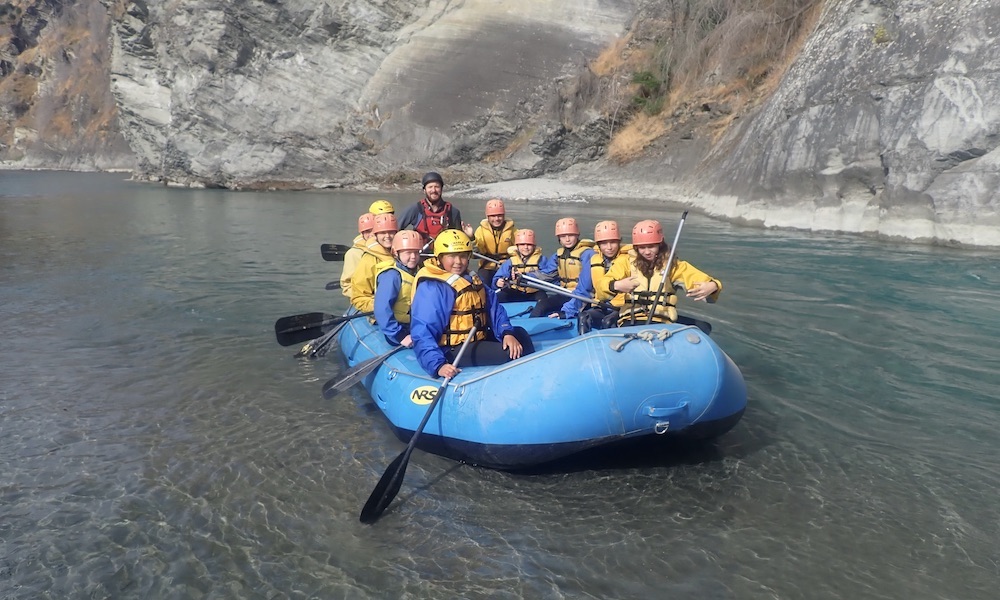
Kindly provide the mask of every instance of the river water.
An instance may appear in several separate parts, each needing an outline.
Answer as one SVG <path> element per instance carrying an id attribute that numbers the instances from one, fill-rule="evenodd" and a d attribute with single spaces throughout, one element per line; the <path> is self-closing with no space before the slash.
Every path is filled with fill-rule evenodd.
<path id="1" fill-rule="evenodd" d="M 170 189 L 124 182 L 122 175 L 0 172 L 0 381 L 0 599 L 12 598 L 792 598 L 995 598 L 1000 582 L 1000 399 L 1000 252 L 890 244 L 862 238 L 741 228 L 692 214 L 684 227 L 678 254 L 725 282 L 721 303 L 683 308 L 714 323 L 713 336 L 744 371 L 751 399 L 742 422 L 711 446 L 638 451 L 520 475 L 479 469 L 416 451 L 396 502 L 374 527 L 358 523 L 358 512 L 388 464 L 403 448 L 360 387 L 326 402 L 320 386 L 343 369 L 338 359 L 305 362 L 274 342 L 275 319 L 309 311 L 341 312 L 347 300 L 323 285 L 339 277 L 339 264 L 323 262 L 317 247 L 324 242 L 351 243 L 357 216 L 375 196 L 345 193 L 250 193 Z M 628 227 L 641 217 L 660 216 L 671 237 L 680 211 L 665 206 L 645 210 L 628 203 L 508 203 L 508 215 L 537 229 L 545 243 L 556 218 L 574 214 L 586 228 L 610 215 Z M 453 198 L 469 218 L 480 219 L 483 201 Z M 398 207 L 416 197 L 392 196 Z"/>

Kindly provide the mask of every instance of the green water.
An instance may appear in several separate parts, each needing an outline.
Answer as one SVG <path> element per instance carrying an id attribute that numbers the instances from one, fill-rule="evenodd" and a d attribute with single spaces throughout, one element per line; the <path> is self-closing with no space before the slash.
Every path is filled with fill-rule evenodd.
<path id="1" fill-rule="evenodd" d="M 127 183 L 118 175 L 0 172 L 0 507 L 0 598 L 651 598 L 994 598 L 999 581 L 1000 381 L 1000 254 L 885 243 L 860 238 L 739 228 L 692 214 L 685 226 L 678 253 L 726 284 L 719 305 L 685 305 L 686 312 L 712 321 L 715 339 L 743 370 L 751 395 L 744 419 L 714 446 L 664 455 L 632 455 L 529 476 L 477 469 L 418 452 L 412 457 L 397 505 L 374 527 L 358 524 L 357 514 L 385 467 L 403 449 L 360 388 L 325 402 L 319 387 L 342 369 L 338 361 L 299 362 L 274 342 L 273 323 L 279 316 L 345 309 L 346 299 L 322 287 L 339 276 L 339 265 L 320 259 L 319 244 L 351 242 L 357 216 L 375 196 L 343 193 L 241 193 L 171 189 Z M 608 202 L 554 204 L 508 201 L 508 214 L 546 240 L 557 217 L 576 216 L 586 228 L 610 215 L 628 227 L 638 219 L 656 215 L 672 233 L 679 216 L 677 209 Z M 452 198 L 470 220 L 480 218 L 483 201 Z M 392 196 L 398 207 L 416 198 Z"/>

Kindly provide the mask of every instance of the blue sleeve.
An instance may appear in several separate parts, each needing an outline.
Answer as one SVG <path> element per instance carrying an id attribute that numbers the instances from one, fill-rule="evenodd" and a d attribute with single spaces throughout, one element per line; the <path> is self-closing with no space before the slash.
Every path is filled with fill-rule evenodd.
<path id="1" fill-rule="evenodd" d="M 393 307 L 400 292 L 402 277 L 396 269 L 389 269 L 379 274 L 376 280 L 376 285 L 374 297 L 374 316 L 383 334 L 397 346 L 404 336 L 403 328 L 394 316 Z"/>
<path id="2" fill-rule="evenodd" d="M 512 271 L 512 263 L 510 259 L 506 259 L 498 268 L 490 284 L 491 289 L 498 290 L 496 282 L 503 278 L 510 279 Z"/>
<path id="3" fill-rule="evenodd" d="M 558 270 L 558 266 L 557 253 L 549 256 L 542 255 L 539 260 L 539 270 L 546 274 L 556 273 Z"/>
<path id="4" fill-rule="evenodd" d="M 594 252 L 590 249 L 583 251 L 580 259 L 582 263 L 581 273 L 576 287 L 572 292 L 578 295 L 593 297 L 594 293 L 591 271 L 589 265 Z M 585 303 L 580 300 L 571 298 L 561 307 L 561 312 L 568 318 L 576 317 L 585 307 Z"/>
<path id="5" fill-rule="evenodd" d="M 454 303 L 455 293 L 452 287 L 439 281 L 425 279 L 418 283 L 411 306 L 411 329 L 410 333 L 417 359 L 423 369 L 429 374 L 436 377 L 438 369 L 447 362 L 444 352 L 437 344 L 447 326 Z"/>
<path id="6" fill-rule="evenodd" d="M 510 322 L 509 316 L 501 303 L 497 301 L 497 297 L 495 293 L 487 291 L 486 298 L 488 311 L 490 316 L 491 324 L 491 328 L 497 340 L 501 342 L 505 334 L 513 332 L 513 327 Z"/>
<path id="7" fill-rule="evenodd" d="M 400 231 L 409 227 L 415 228 L 419 221 L 422 215 L 419 202 L 417 202 L 406 209 L 399 218 L 397 223 Z"/>

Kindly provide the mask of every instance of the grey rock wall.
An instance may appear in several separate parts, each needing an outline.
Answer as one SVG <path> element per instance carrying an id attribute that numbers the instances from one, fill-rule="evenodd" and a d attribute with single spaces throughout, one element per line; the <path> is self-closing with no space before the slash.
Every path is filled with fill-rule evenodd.
<path id="1" fill-rule="evenodd" d="M 181 184 L 232 187 L 338 185 L 406 172 L 469 164 L 527 134 L 559 78 L 568 77 L 624 28 L 631 14 L 631 4 L 623 0 L 454 0 L 182 0 L 155 2 L 129 1 L 115 26 L 112 83 L 126 133 L 141 162 L 137 177 Z M 517 172 L 524 174 L 547 157 L 533 155 L 527 142 Z"/>
<path id="2" fill-rule="evenodd" d="M 774 226 L 857 232 L 938 242 L 1000 246 L 999 54 L 1000 0 L 827 0 L 818 26 L 772 95 L 717 142 L 685 136 L 634 164 L 621 167 L 600 160 L 608 131 L 596 105 L 600 84 L 585 65 L 607 44 L 626 31 L 643 0 L 176 0 L 164 2 L 105 0 L 114 15 L 112 81 L 123 130 L 140 163 L 135 177 L 179 184 L 237 188 L 333 186 L 378 180 L 407 183 L 430 167 L 470 181 L 526 177 L 567 170 L 659 196 L 687 190 L 685 200 L 717 216 Z"/>
<path id="3" fill-rule="evenodd" d="M 875 233 L 883 236 L 983 245 L 1000 245 L 1000 102 L 1000 2 L 983 0 L 840 0 L 829 3 L 819 26 L 773 96 L 735 137 L 735 147 L 722 145 L 716 151 L 724 156 L 717 171 L 722 179 L 694 201 L 718 214 L 776 226 Z"/>

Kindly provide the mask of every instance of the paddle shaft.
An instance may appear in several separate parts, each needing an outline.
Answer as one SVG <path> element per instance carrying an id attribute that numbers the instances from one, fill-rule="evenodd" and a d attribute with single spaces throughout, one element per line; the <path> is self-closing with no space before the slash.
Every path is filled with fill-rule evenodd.
<path id="1" fill-rule="evenodd" d="M 488 256 L 481 254 L 477 252 L 473 252 L 473 256 L 480 259 L 485 260 L 494 264 L 500 265 L 503 264 L 502 262 L 494 259 Z"/>
<path id="2" fill-rule="evenodd" d="M 374 313 L 370 312 L 364 312 L 362 313 L 357 313 L 343 317 L 341 322 L 328 332 L 306 344 L 294 355 L 296 358 L 306 356 L 311 359 L 325 355 L 334 338 L 349 320 L 362 317 L 369 317 Z"/>
<path id="3" fill-rule="evenodd" d="M 546 291 L 550 291 L 554 293 L 563 295 L 570 298 L 576 299 L 589 304 L 601 305 L 605 303 L 589 297 L 576 294 L 557 285 L 543 281 L 522 273 L 518 277 L 530 283 L 534 287 L 538 287 Z"/>
<path id="4" fill-rule="evenodd" d="M 376 369 L 387 359 L 394 354 L 407 348 L 401 345 L 394 347 L 389 351 L 359 363 L 338 378 L 328 380 L 323 387 L 323 395 L 325 399 L 330 399 L 341 391 L 350 387 L 359 381 L 370 372 Z"/>
<path id="5" fill-rule="evenodd" d="M 418 439 L 430 418 L 435 408 L 442 398 L 452 377 L 446 377 L 439 388 L 421 421 L 410 440 L 406 449 L 390 465 L 379 481 L 362 510 L 360 517 L 362 523 L 371 524 L 377 520 L 392 501 L 398 492 L 410 457 Z M 475 323 L 470 330 L 452 364 L 457 365 L 460 361 L 477 330 Z"/>
<path id="6" fill-rule="evenodd" d="M 665 284 L 669 277 L 672 263 L 684 223 L 689 211 L 684 211 L 678 225 L 676 233 L 670 248 L 669 254 L 661 275 L 661 280 L 656 295 L 647 315 L 646 324 L 651 324 L 653 316 L 661 298 Z"/>

